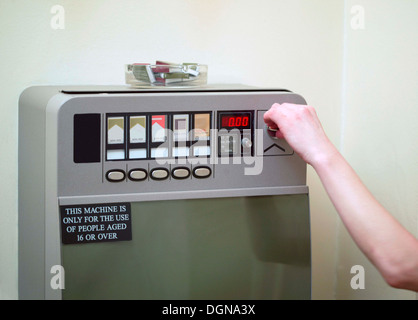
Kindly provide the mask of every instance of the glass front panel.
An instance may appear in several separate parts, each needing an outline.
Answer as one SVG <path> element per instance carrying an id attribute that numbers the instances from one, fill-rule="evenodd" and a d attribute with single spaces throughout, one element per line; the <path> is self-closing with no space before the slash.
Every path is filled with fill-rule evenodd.
<path id="1" fill-rule="evenodd" d="M 63 299 L 310 299 L 311 287 L 309 208 L 307 195 L 295 195 L 204 199 L 159 201 L 131 203 L 132 241 L 62 245 L 63 264 L 65 271 L 65 287 Z"/>

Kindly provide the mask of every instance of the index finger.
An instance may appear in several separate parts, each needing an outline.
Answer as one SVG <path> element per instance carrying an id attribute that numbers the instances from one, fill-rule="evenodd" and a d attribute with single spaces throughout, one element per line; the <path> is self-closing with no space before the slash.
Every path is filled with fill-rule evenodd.
<path id="1" fill-rule="evenodd" d="M 269 110 L 265 112 L 263 117 L 264 121 L 267 125 L 273 129 L 277 129 L 278 127 L 277 123 L 276 122 L 273 118 L 272 116 L 273 116 L 274 109 L 280 106 L 281 105 L 276 103 L 272 105 L 272 106 Z"/>

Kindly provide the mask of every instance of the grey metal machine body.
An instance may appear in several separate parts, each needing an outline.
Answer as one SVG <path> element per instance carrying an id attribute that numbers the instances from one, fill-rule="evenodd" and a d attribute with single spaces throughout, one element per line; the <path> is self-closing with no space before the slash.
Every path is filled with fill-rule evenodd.
<path id="1" fill-rule="evenodd" d="M 22 93 L 19 103 L 19 299 L 121 298 L 126 299 L 248 299 L 310 299 L 311 273 L 308 189 L 306 182 L 306 165 L 285 141 L 272 139 L 266 130 L 262 115 L 275 102 L 306 103 L 303 97 L 287 90 L 238 87 L 214 87 L 172 90 L 90 86 L 82 87 L 37 86 L 28 88 Z M 130 241 L 63 243 L 63 208 L 114 203 L 130 204 Z M 51 283 L 54 275 L 52 266 L 62 266 L 65 271 L 65 288 L 56 289 Z M 111 141 L 110 121 L 122 121 L 120 136 Z M 154 127 L 162 118 L 165 122 L 164 139 L 158 143 Z M 134 140 L 139 131 L 132 131 L 134 121 L 144 121 L 144 139 Z M 180 126 L 186 123 L 191 133 L 187 132 L 184 145 L 179 144 Z M 91 116 L 96 129 L 76 128 Z M 205 118 L 207 123 L 198 127 Z M 162 150 L 164 155 L 156 156 Z"/>

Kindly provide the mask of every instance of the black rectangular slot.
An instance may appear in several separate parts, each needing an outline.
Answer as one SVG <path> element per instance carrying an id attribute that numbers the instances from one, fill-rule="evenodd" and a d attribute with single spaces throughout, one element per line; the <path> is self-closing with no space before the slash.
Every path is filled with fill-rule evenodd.
<path id="1" fill-rule="evenodd" d="M 100 162 L 101 126 L 101 114 L 74 114 L 74 163 L 91 163 Z"/>

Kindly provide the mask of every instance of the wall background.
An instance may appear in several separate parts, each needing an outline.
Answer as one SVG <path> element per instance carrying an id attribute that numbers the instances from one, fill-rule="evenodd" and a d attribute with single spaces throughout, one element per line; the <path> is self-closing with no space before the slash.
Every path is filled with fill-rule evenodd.
<path id="1" fill-rule="evenodd" d="M 260 86 L 287 88 L 303 95 L 310 105 L 315 106 L 326 132 L 347 158 L 376 197 L 412 232 L 417 236 L 418 226 L 416 210 L 418 189 L 417 156 L 417 121 L 418 45 L 416 38 L 418 23 L 414 16 L 418 9 L 418 0 L 258 0 L 159 0 L 107 0 L 40 0 L 36 1 L 0 0 L 0 110 L 2 117 L 0 132 L 0 202 L 0 299 L 17 299 L 17 153 L 18 97 L 25 87 L 36 84 L 124 84 L 123 64 L 135 62 L 151 62 L 157 59 L 182 62 L 193 61 L 209 64 L 209 83 L 238 83 Z M 309 167 L 308 178 L 311 195 L 313 274 L 313 299 L 415 299 L 414 293 L 389 288 L 357 249 L 341 224 L 315 173 Z M 352 290 L 350 286 L 350 267 L 358 263 L 366 268 L 366 290 Z M 51 8 L 58 4 L 65 8 L 65 29 L 51 29 Z M 364 10 L 364 29 L 353 29 L 351 23 L 356 16 L 350 9 L 359 4 Z"/>
<path id="2" fill-rule="evenodd" d="M 365 11 L 365 29 L 353 31 L 346 22 L 344 72 L 343 82 L 344 94 L 341 107 L 342 120 L 340 148 L 347 159 L 378 200 L 414 235 L 418 235 L 418 216 L 417 212 L 418 198 L 418 97 L 417 93 L 418 82 L 418 42 L 413 34 L 418 34 L 418 22 L 415 15 L 418 10 L 418 1 L 413 0 L 391 1 L 368 0 L 356 1 L 346 1 L 346 12 L 350 12 L 353 5 L 361 5 Z M 372 299 L 418 298 L 414 293 L 391 289 L 357 248 L 343 227 L 339 224 L 338 237 L 336 298 L 351 299 Z M 356 264 L 364 265 L 366 272 L 366 290 L 352 290 L 349 283 L 351 277 L 350 268 Z"/>

